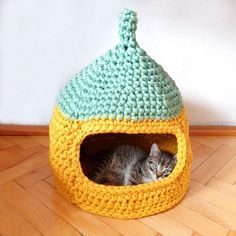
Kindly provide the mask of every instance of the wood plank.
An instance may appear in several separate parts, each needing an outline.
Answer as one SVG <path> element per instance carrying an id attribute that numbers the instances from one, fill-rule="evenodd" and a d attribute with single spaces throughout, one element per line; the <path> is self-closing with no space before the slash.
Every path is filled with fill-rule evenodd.
<path id="1" fill-rule="evenodd" d="M 211 220 L 192 210 L 179 205 L 178 205 L 171 210 L 163 214 L 165 214 L 174 219 L 181 224 L 182 224 L 203 235 L 212 235 L 217 236 L 215 235 L 222 236 L 227 235 L 228 230 Z"/>
<path id="2" fill-rule="evenodd" d="M 5 139 L 12 143 L 13 143 L 19 146 L 23 149 L 26 150 L 33 147 L 38 146 L 39 144 L 31 139 L 30 137 L 26 136 L 5 136 Z"/>
<path id="3" fill-rule="evenodd" d="M 14 144 L 10 142 L 6 139 L 5 138 L 4 136 L 0 136 L 0 150 L 7 148 L 8 148 L 14 145 Z"/>
<path id="4" fill-rule="evenodd" d="M 82 210 L 76 206 L 70 203 L 66 200 L 51 186 L 47 183 L 43 181 L 40 182 L 26 189 L 33 195 L 33 196 L 39 200 L 55 213 L 61 217 L 62 219 L 66 221 L 83 234 L 88 235 L 94 236 L 99 235 L 120 235 L 116 230 L 99 219 L 94 215 L 89 213 Z"/>
<path id="5" fill-rule="evenodd" d="M 194 140 L 190 137 L 191 149 L 193 150 L 200 146 L 202 144 Z"/>
<path id="6" fill-rule="evenodd" d="M 20 163 L 36 153 L 37 153 L 42 150 L 42 148 L 41 146 L 37 146 L 29 149 L 28 150 L 24 150 L 18 146 L 14 145 L 16 146 L 12 146 L 6 149 L 0 150 L 0 172 L 1 172 Z"/>
<path id="7" fill-rule="evenodd" d="M 44 204 L 37 200 L 33 197 L 17 184 L 13 181 L 6 184 L 0 186 L 0 195 L 6 202 L 17 210 L 19 214 L 20 214 L 25 218 L 38 230 L 44 235 L 54 236 L 69 235 L 77 236 L 81 234 L 68 224 L 59 217 L 51 212 Z"/>
<path id="8" fill-rule="evenodd" d="M 236 182 L 236 153 L 226 164 L 216 175 L 216 177 L 228 183 L 233 184 Z"/>
<path id="9" fill-rule="evenodd" d="M 208 162 L 209 171 L 212 171 L 209 181 L 202 183 L 193 180 L 190 189 L 184 199 L 177 206 L 166 212 L 157 215 L 136 220 L 119 220 L 107 218 L 88 213 L 69 203 L 58 193 L 54 187 L 55 184 L 48 165 L 47 140 L 48 136 L 41 136 L 37 137 L 28 137 L 38 145 L 38 152 L 28 156 L 26 159 L 22 158 L 20 162 L 17 162 L 16 156 L 32 149 L 24 150 L 18 145 L 3 142 L 4 151 L 0 149 L 0 152 L 5 151 L 4 157 L 0 154 L 0 168 L 4 165 L 9 165 L 10 159 L 14 160 L 8 169 L 4 169 L 0 174 L 0 212 L 0 216 L 4 215 L 0 222 L 0 235 L 23 235 L 45 234 L 46 230 L 42 231 L 43 226 L 47 228 L 56 221 L 55 227 L 57 232 L 60 227 L 68 227 L 73 230 L 64 235 L 76 235 L 80 232 L 84 235 L 184 235 L 192 235 L 196 236 L 203 235 L 235 235 L 236 229 L 236 185 L 234 185 L 236 149 L 235 141 L 236 137 L 197 137 L 193 140 L 195 165 L 194 172 L 201 168 Z M 50 212 L 50 223 L 44 224 L 47 219 L 47 214 L 45 208 Z M 2 227 L 9 225 L 8 220 L 13 222 L 12 228 L 6 227 Z M 57 227 L 57 223 L 65 225 Z M 204 171 L 201 178 L 205 178 Z M 51 220 L 55 217 L 60 220 Z M 24 147 L 27 149 L 27 142 Z M 215 155 L 215 159 L 210 161 Z"/>
<path id="10" fill-rule="evenodd" d="M 34 154 L 29 158 L 28 158 L 22 162 L 8 169 L 1 172 L 0 173 L 0 185 L 11 181 L 12 180 L 31 171 L 36 169 L 39 165 L 45 164 L 49 161 L 47 160 L 48 154 L 48 150 L 44 148 L 40 150 L 40 152 Z"/>
<path id="11" fill-rule="evenodd" d="M 46 178 L 43 180 L 52 186 L 55 187 L 55 181 L 53 176 L 50 176 Z"/>
<path id="12" fill-rule="evenodd" d="M 157 233 L 155 230 L 149 227 L 141 222 L 137 220 L 123 220 L 110 218 L 106 217 L 98 216 L 99 220 L 100 219 L 110 226 L 115 229 L 123 235 L 130 236 L 136 236 L 151 235 L 155 236 Z"/>
<path id="13" fill-rule="evenodd" d="M 159 233 L 156 233 L 155 236 L 165 236 Z"/>
<path id="14" fill-rule="evenodd" d="M 191 138 L 192 140 L 200 143 L 211 147 L 214 148 L 218 148 L 223 145 L 222 142 L 221 142 L 216 138 L 218 137 L 212 136 L 192 136 Z"/>
<path id="15" fill-rule="evenodd" d="M 5 201 L 4 200 L 0 198 L 0 211 L 1 215 L 0 224 L 0 235 L 9 236 L 21 236 L 25 235 L 36 236 L 43 235 L 37 230 L 13 208 Z"/>
<path id="16" fill-rule="evenodd" d="M 96 216 L 106 223 L 111 226 L 122 234 L 124 235 L 141 235 L 139 234 L 139 233 L 144 231 L 140 231 L 141 228 L 147 228 L 144 226 L 146 225 L 142 224 L 135 223 L 135 220 L 124 220 L 126 221 L 109 218 L 98 216 Z M 51 185 L 53 187 L 55 187 L 55 182 L 53 176 L 52 176 L 45 178 L 45 181 Z M 153 235 L 153 232 L 152 230 L 148 229 L 148 230 L 146 229 L 146 234 L 140 234 L 143 235 L 149 235 L 149 234 Z M 160 234 L 156 232 L 155 232 L 157 234 L 154 234 L 156 236 Z M 122 228 L 121 226 L 122 224 Z"/>
<path id="17" fill-rule="evenodd" d="M 28 158 L 28 155 L 25 155 L 22 149 L 18 146 L 14 145 L 6 149 L 0 150 L 0 172 L 1 172 L 15 165 L 25 159 Z M 26 153 L 28 153 L 27 151 Z M 30 153 L 29 155 L 31 155 Z"/>
<path id="18" fill-rule="evenodd" d="M 198 182 L 203 184 L 207 184 L 211 178 L 215 176 L 220 169 L 229 161 L 236 151 L 236 147 L 231 146 L 227 145 L 223 145 L 214 153 L 201 165 L 192 172 L 192 178 Z"/>
<path id="19" fill-rule="evenodd" d="M 209 146 L 203 144 L 199 144 L 201 145 L 199 146 L 193 150 L 193 160 L 191 168 L 192 172 L 194 170 L 209 158 L 217 149 L 218 148 L 213 148 Z"/>
<path id="20" fill-rule="evenodd" d="M 202 235 L 196 232 L 193 232 L 192 236 L 202 236 Z"/>
<path id="21" fill-rule="evenodd" d="M 231 229 L 227 235 L 228 236 L 236 236 L 236 231 L 231 231 Z"/>
<path id="22" fill-rule="evenodd" d="M 46 178 L 52 174 L 51 172 L 51 168 L 49 165 L 49 163 L 44 164 L 44 162 L 42 162 L 37 168 L 27 173 L 26 173 L 15 179 L 15 181 L 19 184 L 24 188 L 26 188 Z M 41 165 L 42 164 L 44 165 Z"/>
<path id="23" fill-rule="evenodd" d="M 139 219 L 140 221 L 157 231 L 166 236 L 174 236 L 178 235 L 185 236 L 191 236 L 193 232 L 191 229 L 184 225 L 167 216 L 164 214 L 159 214 L 157 215 L 143 218 Z"/>
<path id="24" fill-rule="evenodd" d="M 223 144 L 227 144 L 229 145 L 236 146 L 236 136 L 214 136 L 216 137 L 212 136 L 210 136 L 216 138 L 217 140 Z"/>
<path id="25" fill-rule="evenodd" d="M 236 197 L 236 186 L 234 185 L 232 185 L 219 179 L 215 177 L 209 181 L 207 185 L 209 187 L 217 191 L 224 192 L 225 192 L 233 197 Z"/>
<path id="26" fill-rule="evenodd" d="M 29 137 L 38 143 L 46 147 L 50 146 L 49 145 L 49 137 L 47 136 L 31 136 Z"/>
<path id="27" fill-rule="evenodd" d="M 226 229 L 231 229 L 235 230 L 236 228 L 236 214 L 229 211 L 213 203 L 212 202 L 198 196 L 187 194 L 187 195 L 181 203 L 181 206 L 183 206 L 192 210 L 200 214 L 222 226 Z"/>
<path id="28" fill-rule="evenodd" d="M 188 193 L 191 196 L 202 198 L 234 214 L 236 214 L 236 210 L 235 197 L 233 197 L 225 192 L 217 191 L 204 185 L 198 183 L 194 181 L 191 181 L 191 186 Z"/>

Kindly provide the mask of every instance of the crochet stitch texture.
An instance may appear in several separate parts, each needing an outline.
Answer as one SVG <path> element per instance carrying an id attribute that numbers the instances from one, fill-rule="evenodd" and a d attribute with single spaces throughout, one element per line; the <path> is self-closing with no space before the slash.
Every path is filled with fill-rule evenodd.
<path id="1" fill-rule="evenodd" d="M 175 83 L 163 69 L 160 65 L 150 58 L 145 51 L 138 46 L 135 36 L 137 21 L 136 13 L 126 9 L 121 15 L 119 29 L 120 41 L 118 45 L 96 60 L 78 73 L 74 77 L 59 94 L 50 125 L 50 161 L 58 190 L 65 198 L 86 210 L 102 215 L 126 219 L 142 217 L 164 211 L 172 207 L 182 199 L 188 188 L 190 176 L 190 167 L 192 158 L 188 133 L 188 124 L 180 93 Z M 163 149 L 174 153 L 178 150 L 178 162 L 170 176 L 160 181 L 134 186 L 107 186 L 97 184 L 87 178 L 83 172 L 80 161 L 80 147 L 87 137 L 92 137 L 99 134 L 107 134 L 114 138 L 114 134 L 150 134 L 150 137 L 144 138 L 148 145 L 152 142 L 160 143 Z M 176 139 L 166 138 L 160 137 L 161 133 L 176 136 Z M 136 144 L 141 144 L 143 140 L 137 139 Z"/>
<path id="2" fill-rule="evenodd" d="M 180 111 L 182 107 L 182 103 L 181 96 L 174 82 L 164 70 L 161 66 L 148 56 L 146 52 L 138 46 L 135 37 L 136 24 L 137 22 L 136 13 L 126 10 L 121 16 L 119 28 L 120 38 L 120 43 L 114 48 L 85 68 L 72 79 L 58 97 L 58 103 L 63 112 L 69 117 L 82 120 L 97 118 L 115 118 L 132 120 L 157 119 L 165 119 L 175 117 Z"/>

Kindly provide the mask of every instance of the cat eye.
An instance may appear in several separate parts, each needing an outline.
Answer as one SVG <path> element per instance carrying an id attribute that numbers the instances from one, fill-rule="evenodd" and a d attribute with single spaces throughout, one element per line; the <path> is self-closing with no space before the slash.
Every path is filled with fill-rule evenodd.
<path id="1" fill-rule="evenodd" d="M 168 176 L 170 174 L 170 170 L 167 169 L 163 171 L 164 176 Z"/>
<path id="2" fill-rule="evenodd" d="M 156 164 L 158 163 L 152 163 L 151 166 L 152 170 L 157 170 L 158 165 Z"/>

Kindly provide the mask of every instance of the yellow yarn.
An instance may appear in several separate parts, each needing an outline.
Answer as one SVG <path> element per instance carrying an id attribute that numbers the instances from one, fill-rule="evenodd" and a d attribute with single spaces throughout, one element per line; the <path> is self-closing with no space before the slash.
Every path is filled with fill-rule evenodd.
<path id="1" fill-rule="evenodd" d="M 117 46 L 79 72 L 65 87 L 59 94 L 50 126 L 50 161 L 54 174 L 57 187 L 64 197 L 84 209 L 102 215 L 125 219 L 143 217 L 169 209 L 180 201 L 188 189 L 190 176 L 191 152 L 188 131 L 188 124 L 179 90 L 174 82 L 159 64 L 149 57 L 145 51 L 139 47 L 136 41 L 135 34 L 137 20 L 135 11 L 125 10 L 121 17 L 119 30 L 120 42 Z M 86 177 L 85 163 L 81 160 L 80 154 L 81 144 L 89 148 L 102 149 L 104 144 L 108 145 L 125 141 L 129 144 L 134 143 L 138 146 L 149 146 L 151 142 L 157 142 L 160 147 L 173 153 L 179 152 L 177 164 L 170 176 L 159 181 L 135 186 L 106 186 L 95 183 Z"/>
<path id="2" fill-rule="evenodd" d="M 60 192 L 65 198 L 81 207 L 82 209 L 102 215 L 124 219 L 128 219 L 142 217 L 158 213 L 166 210 L 172 207 L 182 199 L 188 188 L 190 179 L 190 166 L 192 158 L 188 133 L 188 124 L 184 108 L 177 117 L 167 120 L 145 120 L 133 122 L 132 120 L 93 119 L 83 121 L 79 120 L 67 119 L 58 106 L 55 108 L 50 127 L 50 161 L 55 178 L 57 187 Z M 170 176 L 160 181 L 134 186 L 108 186 L 96 184 L 85 176 L 82 170 L 79 159 L 81 145 L 84 139 L 90 135 L 95 135 L 101 133 L 151 134 L 171 134 L 175 135 L 177 139 L 178 161 L 176 166 Z M 168 144 L 162 144 L 168 149 L 174 151 L 177 145 L 170 139 Z"/>

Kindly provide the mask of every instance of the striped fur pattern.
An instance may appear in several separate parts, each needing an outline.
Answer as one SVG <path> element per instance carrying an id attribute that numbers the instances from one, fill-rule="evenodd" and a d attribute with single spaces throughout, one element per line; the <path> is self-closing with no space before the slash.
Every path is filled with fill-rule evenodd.
<path id="1" fill-rule="evenodd" d="M 180 92 L 175 83 L 164 69 L 153 60 L 137 43 L 135 33 L 137 20 L 135 11 L 125 10 L 121 15 L 119 28 L 120 42 L 112 49 L 83 69 L 73 77 L 59 94 L 53 116 L 50 125 L 50 161 L 58 191 L 68 200 L 83 209 L 100 215 L 124 219 L 133 219 L 159 213 L 171 208 L 183 198 L 189 187 L 192 156 L 189 138 L 189 130 L 188 123 Z M 176 140 L 167 139 L 159 145 L 172 153 L 178 152 L 178 162 L 170 175 L 160 181 L 153 181 L 145 184 L 126 186 L 116 186 L 97 184 L 93 181 L 88 179 L 89 175 L 85 175 L 84 170 L 92 171 L 97 165 L 90 165 L 86 163 L 84 169 L 81 160 L 81 146 L 86 138 L 91 135 L 104 134 L 118 133 L 134 134 L 138 136 L 142 134 L 153 134 L 157 136 L 161 134 L 171 134 L 175 136 Z M 151 137 L 147 137 L 145 141 L 137 138 L 137 147 L 154 141 Z M 149 162 L 151 168 L 160 168 L 159 166 Z"/>
<path id="2" fill-rule="evenodd" d="M 96 158 L 97 162 L 96 164 L 95 173 L 91 176 L 90 176 L 92 180 L 100 184 L 121 186 L 126 185 L 136 185 L 150 182 L 162 179 L 166 177 L 171 173 L 174 168 L 176 164 L 176 156 L 164 151 L 161 151 L 155 143 L 151 147 L 150 154 L 148 155 L 143 151 L 140 148 L 129 145 L 121 145 L 117 147 L 112 150 L 106 151 L 98 154 Z"/>

